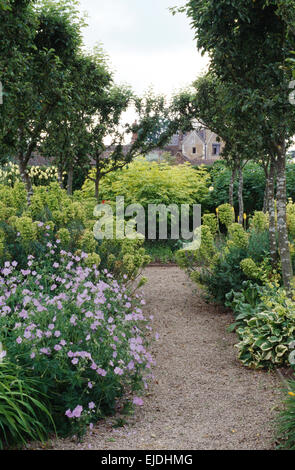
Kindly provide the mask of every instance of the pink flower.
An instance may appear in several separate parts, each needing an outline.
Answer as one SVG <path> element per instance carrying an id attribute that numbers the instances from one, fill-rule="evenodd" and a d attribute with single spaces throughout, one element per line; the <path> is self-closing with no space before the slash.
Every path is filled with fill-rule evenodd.
<path id="1" fill-rule="evenodd" d="M 134 397 L 133 401 L 133 405 L 134 404 L 138 406 L 143 406 L 143 404 L 144 404 L 142 399 L 138 397 Z"/>
<path id="2" fill-rule="evenodd" d="M 124 372 L 121 368 L 117 367 L 114 369 L 114 373 L 117 375 L 123 375 Z"/>
<path id="3" fill-rule="evenodd" d="M 90 410 L 94 409 L 95 407 L 95 403 L 94 402 L 90 402 L 88 406 Z"/>
<path id="4" fill-rule="evenodd" d="M 80 418 L 81 414 L 83 410 L 83 407 L 80 405 L 78 405 L 73 411 L 72 416 L 78 418 Z"/>
<path id="5" fill-rule="evenodd" d="M 130 370 L 134 369 L 135 366 L 134 361 L 130 361 L 128 365 L 127 366 L 128 369 Z"/>

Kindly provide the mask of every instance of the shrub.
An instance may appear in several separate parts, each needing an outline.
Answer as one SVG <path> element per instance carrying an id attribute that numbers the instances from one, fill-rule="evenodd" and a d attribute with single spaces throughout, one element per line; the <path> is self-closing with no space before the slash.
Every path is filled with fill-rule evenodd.
<path id="1" fill-rule="evenodd" d="M 289 199 L 287 206 L 287 223 L 288 231 L 292 238 L 295 239 L 295 204 Z"/>
<path id="2" fill-rule="evenodd" d="M 243 325 L 237 329 L 240 341 L 236 346 L 239 351 L 239 358 L 241 362 L 249 367 L 256 368 L 271 368 L 289 364 L 290 343 L 295 340 L 295 305 L 294 301 L 288 298 L 285 291 L 281 289 L 280 290 L 271 292 L 267 291 L 262 295 L 261 300 L 262 305 L 259 306 L 259 311 L 253 312 L 251 317 L 243 320 Z"/>
<path id="3" fill-rule="evenodd" d="M 241 225 L 235 223 L 229 225 L 228 234 L 227 238 L 214 238 L 208 225 L 202 225 L 202 236 L 201 249 L 189 252 L 184 249 L 176 253 L 176 261 L 182 269 L 186 269 L 193 279 L 205 286 L 211 299 L 223 304 L 226 302 L 226 296 L 231 290 L 238 291 L 242 289 L 243 282 L 249 279 L 255 279 L 260 285 L 278 275 L 273 272 L 269 260 L 269 242 L 267 232 L 257 232 L 253 229 L 249 233 L 245 231 Z M 226 207 L 225 211 L 228 216 L 233 212 Z M 258 264 L 261 268 L 261 271 L 257 268 Z"/>
<path id="4" fill-rule="evenodd" d="M 210 228 L 210 230 L 213 236 L 215 236 L 218 230 L 218 220 L 215 214 L 204 214 L 202 218 L 202 223 Z"/>
<path id="5" fill-rule="evenodd" d="M 249 237 L 247 233 L 240 224 L 236 223 L 229 225 L 228 228 L 229 239 L 232 245 L 238 248 L 245 249 L 246 249 L 248 245 Z"/>
<path id="6" fill-rule="evenodd" d="M 120 285 L 107 270 L 99 273 L 97 266 L 87 267 L 88 255 L 82 252 L 79 256 L 58 249 L 57 245 L 50 244 L 43 260 L 37 261 L 30 255 L 25 269 L 17 270 L 16 262 L 6 262 L 0 276 L 0 323 L 1 339 L 9 360 L 23 369 L 30 370 L 33 378 L 42 377 L 41 391 L 48 396 L 58 433 L 62 435 L 72 432 L 82 433 L 85 429 L 86 425 L 109 413 L 114 411 L 117 398 L 130 391 L 139 390 L 143 383 L 143 373 L 151 367 L 152 359 L 147 350 L 147 343 L 145 333 L 150 327 L 141 310 L 141 306 L 144 302 L 138 295 L 132 298 L 125 284 Z"/>
<path id="7" fill-rule="evenodd" d="M 176 205 L 180 208 L 180 204 L 202 204 L 209 196 L 210 177 L 206 169 L 194 170 L 190 164 L 171 166 L 166 163 L 160 163 L 150 162 L 142 158 L 138 158 L 129 165 L 122 169 L 105 176 L 102 180 L 100 186 L 101 196 L 102 200 L 110 201 L 114 206 L 116 197 L 123 196 L 125 201 L 125 206 L 132 204 L 138 204 L 142 205 L 147 216 L 148 205 L 152 204 L 156 205 L 163 204 L 167 206 L 172 205 Z M 86 199 L 93 197 L 94 191 L 94 182 L 88 179 L 83 186 L 82 191 Z M 169 212 L 168 217 L 168 235 L 170 237 L 171 215 Z"/>
<path id="8" fill-rule="evenodd" d="M 216 250 L 214 242 L 214 238 L 212 234 L 211 230 L 206 224 L 196 229 L 197 232 L 200 232 L 201 239 L 199 249 L 195 250 L 187 249 L 185 247 L 176 253 L 176 260 L 180 267 L 188 270 L 190 274 L 197 271 L 199 267 L 207 267 L 211 266 Z"/>
<path id="9" fill-rule="evenodd" d="M 289 298 L 283 289 L 279 289 L 275 283 L 263 287 L 263 288 L 251 283 L 244 283 L 242 292 L 232 292 L 227 295 L 227 301 L 226 305 L 232 307 L 235 315 L 235 323 L 231 329 L 235 328 L 240 340 L 236 346 L 239 351 L 239 359 L 246 366 L 257 369 L 262 368 L 271 368 L 286 365 L 290 365 L 290 349 L 295 337 L 295 305 L 294 300 Z"/>
<path id="10" fill-rule="evenodd" d="M 253 216 L 250 219 L 250 229 L 254 229 L 257 232 L 265 232 L 269 227 L 269 219 L 268 214 L 266 214 L 260 211 L 255 211 Z"/>
<path id="11" fill-rule="evenodd" d="M 138 158 L 123 169 L 111 173 L 103 178 L 101 182 L 101 198 L 105 200 L 115 201 L 116 196 L 124 196 L 126 205 L 135 203 L 143 205 L 144 209 L 149 204 L 186 204 L 201 203 L 209 196 L 210 177 L 206 169 L 194 170 L 190 164 L 171 166 L 166 163 L 159 164 L 154 162 L 149 162 L 142 158 Z M 93 197 L 94 191 L 94 183 L 88 179 L 85 183 L 82 189 L 85 198 Z"/>
<path id="12" fill-rule="evenodd" d="M 258 280 L 262 280 L 263 272 L 263 270 L 259 267 L 257 265 L 252 258 L 246 258 L 241 261 L 240 266 L 244 274 L 250 279 Z"/>
<path id="13" fill-rule="evenodd" d="M 96 203 L 95 198 L 85 199 L 82 192 L 77 192 L 74 197 L 70 197 L 60 187 L 58 183 L 54 182 L 47 187 L 40 186 L 36 188 L 31 200 L 31 205 L 27 208 L 26 191 L 22 183 L 16 183 L 14 187 L 0 186 L 0 194 L 3 202 L 0 202 L 0 261 L 15 260 L 22 266 L 26 264 L 27 255 L 40 256 L 45 255 L 47 242 L 54 243 L 58 240 L 63 249 L 73 252 L 81 250 L 90 254 L 96 258 L 96 263 L 100 256 L 103 268 L 111 269 L 120 278 L 126 275 L 133 279 L 140 273 L 141 268 L 150 262 L 143 249 L 143 241 L 135 240 L 106 240 L 99 242 L 94 238 L 93 228 L 96 221 L 93 214 Z"/>
<path id="14" fill-rule="evenodd" d="M 216 211 L 217 215 L 219 221 L 228 228 L 235 220 L 235 215 L 233 207 L 229 204 L 225 203 L 227 204 L 220 205 L 217 209 Z"/>

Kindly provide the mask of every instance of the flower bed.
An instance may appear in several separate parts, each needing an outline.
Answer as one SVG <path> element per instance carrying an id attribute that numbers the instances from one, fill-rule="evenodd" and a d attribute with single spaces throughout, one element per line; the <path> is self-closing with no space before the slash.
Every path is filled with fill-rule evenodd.
<path id="1" fill-rule="evenodd" d="M 49 244 L 47 256 L 39 260 L 30 255 L 25 266 L 19 269 L 16 261 L 7 261 L 0 272 L 0 325 L 2 348 L 1 356 L 4 361 L 8 360 L 21 367 L 28 378 L 33 378 L 38 381 L 38 389 L 48 397 L 49 411 L 53 417 L 58 434 L 63 435 L 73 432 L 80 434 L 84 432 L 87 426 L 106 414 L 114 411 L 118 397 L 141 389 L 146 379 L 145 374 L 151 367 L 153 360 L 147 349 L 146 333 L 152 330 L 141 309 L 144 301 L 139 294 L 132 296 L 124 283 L 120 283 L 105 269 L 101 272 L 96 265 L 89 266 L 89 255 L 83 252 L 79 256 L 61 249 L 58 244 Z M 5 441 L 5 434 L 0 430 L 0 438 Z"/>

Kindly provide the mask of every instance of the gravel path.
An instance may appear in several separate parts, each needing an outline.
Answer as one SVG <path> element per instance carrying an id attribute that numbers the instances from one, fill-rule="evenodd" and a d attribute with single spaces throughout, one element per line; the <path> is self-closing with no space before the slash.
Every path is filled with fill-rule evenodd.
<path id="1" fill-rule="evenodd" d="M 183 272 L 176 267 L 148 267 L 145 274 L 150 279 L 144 289 L 148 313 L 155 315 L 154 328 L 160 335 L 160 340 L 153 345 L 153 354 L 157 362 L 154 372 L 155 377 L 144 399 L 144 406 L 138 409 L 133 417 L 127 417 L 128 424 L 121 428 L 113 429 L 114 418 L 98 424 L 91 434 L 87 434 L 82 444 L 70 439 L 53 442 L 53 448 L 61 449 L 146 450 L 269 449 L 273 449 L 273 419 L 280 404 L 282 384 L 275 373 L 259 372 L 247 369 L 240 365 L 236 358 L 237 353 L 234 347 L 237 335 L 226 332 L 226 327 L 232 323 L 232 316 L 217 307 L 207 304 Z"/>

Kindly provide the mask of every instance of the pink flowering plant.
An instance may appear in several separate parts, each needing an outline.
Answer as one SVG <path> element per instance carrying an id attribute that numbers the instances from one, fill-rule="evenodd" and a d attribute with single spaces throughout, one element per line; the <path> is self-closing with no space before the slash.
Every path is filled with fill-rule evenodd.
<path id="1" fill-rule="evenodd" d="M 0 340 L 8 360 L 22 367 L 30 377 L 39 378 L 40 390 L 50 398 L 51 410 L 58 433 L 64 435 L 70 432 L 82 433 L 87 425 L 115 410 L 117 399 L 124 394 L 142 389 L 145 379 L 146 373 L 151 367 L 153 360 L 147 349 L 147 332 L 152 329 L 142 312 L 143 300 L 139 294 L 131 295 L 125 284 L 119 282 L 106 270 L 100 271 L 96 265 L 89 267 L 84 263 L 89 256 L 82 252 L 80 256 L 61 250 L 57 244 L 47 248 L 55 252 L 53 257 L 43 257 L 40 261 L 28 255 L 27 265 L 20 270 L 16 262 L 6 262 L 0 273 Z"/>

